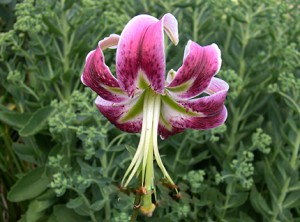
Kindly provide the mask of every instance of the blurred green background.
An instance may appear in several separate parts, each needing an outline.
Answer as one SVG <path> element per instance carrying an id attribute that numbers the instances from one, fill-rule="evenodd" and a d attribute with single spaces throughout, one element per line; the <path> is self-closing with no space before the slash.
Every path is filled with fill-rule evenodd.
<path id="1" fill-rule="evenodd" d="M 197 131 L 189 130 L 159 143 L 162 159 L 172 177 L 179 186 L 182 196 L 181 200 L 173 200 L 171 191 L 164 187 L 160 179 L 163 175 L 157 170 L 158 207 L 152 218 L 138 216 L 138 221 L 152 221 L 283 222 L 300 221 L 300 185 L 299 176 L 300 114 L 300 0 L 142 0 L 77 0 L 27 0 L 23 1 L 9 0 L 0 0 L 0 171 L 0 221 L 38 222 L 83 221 L 128 221 L 132 210 L 134 196 L 129 192 L 122 192 L 117 188 L 138 144 L 139 135 L 123 133 L 110 124 L 98 111 L 94 104 L 95 94 L 81 84 L 80 79 L 87 53 L 96 47 L 98 41 L 113 33 L 120 34 L 124 26 L 133 16 L 145 13 L 159 18 L 169 11 L 178 19 L 180 43 L 175 47 L 169 41 L 166 49 L 167 69 L 176 69 L 181 65 L 185 44 L 190 39 L 202 45 L 217 43 L 221 49 L 223 62 L 221 69 L 217 76 L 227 81 L 231 87 L 226 102 L 228 118 L 225 124 L 218 128 L 208 131 Z M 114 74 L 115 50 L 105 50 L 106 62 Z"/>

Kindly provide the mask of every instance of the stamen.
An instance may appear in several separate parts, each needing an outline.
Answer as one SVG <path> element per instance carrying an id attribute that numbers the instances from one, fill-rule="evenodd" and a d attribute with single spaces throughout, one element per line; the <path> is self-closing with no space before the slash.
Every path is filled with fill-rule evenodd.
<path id="1" fill-rule="evenodd" d="M 141 133 L 140 141 L 136 152 L 134 157 L 131 162 L 130 165 L 126 171 L 121 183 L 122 185 L 122 187 L 127 176 L 130 172 L 132 169 L 132 171 L 124 186 L 124 187 L 128 187 L 127 186 L 136 172 L 140 163 L 142 159 L 142 154 L 144 149 L 144 145 L 146 133 L 147 123 L 147 118 L 144 118 L 145 116 L 144 114 L 143 118 L 142 128 Z M 148 97 L 146 94 L 145 97 L 143 106 L 143 110 L 147 110 Z M 133 168 L 134 166 L 134 170 Z"/>
<path id="2" fill-rule="evenodd" d="M 146 114 L 143 118 L 147 119 L 146 136 L 145 144 L 144 148 L 144 152 L 142 170 L 142 176 L 143 186 L 144 184 L 145 179 L 146 165 L 148 165 L 150 164 L 152 158 L 152 166 L 153 164 L 153 146 L 152 142 L 153 132 L 153 117 L 154 111 L 153 111 L 155 103 L 155 99 L 150 97 L 154 96 L 149 93 L 148 94 L 147 108 L 146 113 L 144 110 L 144 114 Z"/>
<path id="3" fill-rule="evenodd" d="M 168 183 L 175 187 L 175 184 L 167 172 L 164 166 L 160 157 L 157 143 L 158 131 L 158 126 L 160 117 L 161 101 L 161 95 L 157 94 L 150 89 L 149 90 L 145 90 L 145 94 L 143 108 L 143 122 L 141 136 L 139 144 L 136 153 L 127 170 L 122 181 L 122 183 L 126 188 L 130 182 L 135 175 L 141 173 L 141 181 L 140 185 L 144 190 L 137 190 L 137 195 L 141 195 L 139 192 L 142 191 L 141 211 L 143 213 L 150 216 L 156 207 L 153 203 L 153 197 L 156 202 L 156 192 L 154 184 L 154 173 L 153 160 L 155 155 L 157 163 Z M 175 188 L 177 194 L 180 192 Z"/>
<path id="4" fill-rule="evenodd" d="M 153 130 L 153 145 L 155 158 L 157 163 L 163 174 L 172 185 L 176 185 L 175 184 L 169 175 L 164 166 L 161 159 L 158 148 L 157 135 L 157 130 Z M 155 104 L 156 107 L 155 108 L 154 121 L 153 119 L 154 124 L 153 125 L 158 127 L 158 125 L 160 114 L 160 108 L 161 102 L 159 97 Z M 177 192 L 177 189 L 176 190 Z"/>

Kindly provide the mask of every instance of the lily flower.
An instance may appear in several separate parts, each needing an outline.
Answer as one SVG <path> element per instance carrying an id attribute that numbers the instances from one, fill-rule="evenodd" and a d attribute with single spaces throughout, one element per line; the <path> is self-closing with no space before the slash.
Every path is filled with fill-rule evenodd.
<path id="1" fill-rule="evenodd" d="M 165 178 L 170 184 L 175 185 L 165 168 L 160 157 L 157 138 L 158 134 L 163 139 L 188 129 L 207 130 L 223 124 L 227 116 L 227 112 L 224 102 L 229 87 L 226 82 L 218 78 L 214 77 L 219 70 L 222 62 L 220 50 L 216 44 L 201 46 L 190 40 L 185 48 L 182 66 L 177 71 L 171 70 L 166 74 L 164 43 L 164 31 L 174 44 L 178 45 L 178 24 L 174 15 L 167 13 L 160 20 L 148 15 L 139 15 L 130 20 L 120 35 L 113 34 L 99 42 L 98 47 L 87 55 L 85 67 L 81 79 L 84 85 L 89 87 L 98 94 L 95 103 L 102 114 L 119 129 L 131 133 L 141 133 L 139 145 L 122 181 L 122 186 L 126 188 L 135 175 L 140 175 L 143 191 L 140 210 L 146 215 L 151 216 L 155 208 L 151 197 L 154 187 L 154 174 L 153 163 L 154 157 Z M 108 48 L 116 48 L 116 78 L 111 72 L 109 68 L 105 63 L 103 51 Z"/>

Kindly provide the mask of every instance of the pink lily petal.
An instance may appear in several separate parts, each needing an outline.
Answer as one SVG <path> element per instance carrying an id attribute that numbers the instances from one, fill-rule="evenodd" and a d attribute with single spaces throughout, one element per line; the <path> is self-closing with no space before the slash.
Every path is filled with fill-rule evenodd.
<path id="1" fill-rule="evenodd" d="M 170 14 L 167 14 L 160 20 L 148 15 L 140 15 L 133 18 L 125 27 L 121 35 L 117 51 L 116 62 L 116 71 L 120 83 L 120 87 L 130 96 L 134 95 L 137 89 L 142 89 L 149 86 L 156 92 L 161 94 L 164 92 L 165 70 L 164 38 L 164 29 L 175 45 L 178 43 L 178 36 L 177 21 L 174 16 Z"/>
<path id="2" fill-rule="evenodd" d="M 102 50 L 109 47 L 113 47 L 117 45 L 120 37 L 116 35 L 112 35 L 99 42 L 99 46 L 94 50 L 87 55 L 86 62 L 83 73 L 81 77 L 81 80 L 84 85 L 88 86 L 99 95 L 105 99 L 111 101 L 115 102 L 119 102 L 125 100 L 127 96 L 123 92 L 119 86 L 117 79 L 112 75 L 108 67 L 105 63 L 103 54 Z"/>
<path id="3" fill-rule="evenodd" d="M 207 93 L 212 95 L 199 98 L 189 100 L 185 101 L 181 101 L 177 102 L 179 103 L 188 110 L 192 110 L 191 111 L 200 113 L 205 116 L 211 116 L 222 111 L 224 104 L 225 99 L 229 88 L 228 84 L 224 81 L 220 79 L 214 77 L 211 82 L 209 86 L 206 90 Z"/>
<path id="4" fill-rule="evenodd" d="M 188 128 L 200 130 L 206 130 L 214 128 L 219 126 L 223 124 L 225 121 L 227 117 L 227 110 L 225 106 L 223 106 L 221 110 L 219 112 L 212 116 L 208 116 L 204 117 L 200 115 L 198 116 L 193 117 L 187 116 L 173 116 L 169 117 L 169 120 L 172 125 L 172 126 L 180 128 Z"/>
<path id="5" fill-rule="evenodd" d="M 159 130 L 161 137 L 166 138 L 177 133 L 182 131 L 186 128 L 196 129 L 200 130 L 204 130 L 213 128 L 223 124 L 226 119 L 227 115 L 227 111 L 224 105 L 224 102 L 229 88 L 228 84 L 224 81 L 218 78 L 213 77 L 210 83 L 205 92 L 210 95 L 194 99 L 186 100 L 181 100 L 177 101 L 167 95 L 163 99 L 161 111 L 161 119 L 160 126 Z"/>
<path id="6" fill-rule="evenodd" d="M 189 41 L 185 49 L 183 64 L 179 69 L 174 78 L 167 86 L 170 93 L 174 97 L 178 99 L 183 99 L 192 98 L 198 95 L 204 91 L 208 86 L 212 78 L 219 70 L 222 62 L 221 58 L 221 54 L 220 50 L 216 44 L 209 45 L 203 47 L 192 41 Z"/>
<path id="7" fill-rule="evenodd" d="M 143 96 L 141 96 L 131 99 L 128 98 L 126 101 L 123 101 L 118 103 L 106 100 L 98 96 L 95 101 L 95 103 L 100 112 L 113 124 L 118 128 L 123 131 L 133 133 L 137 133 L 141 131 L 142 125 L 142 105 L 140 105 L 143 101 L 144 100 Z M 132 112 L 133 109 L 135 109 L 135 113 L 133 115 Z"/>
<path id="8" fill-rule="evenodd" d="M 169 137 L 182 132 L 184 131 L 184 129 L 175 127 L 174 126 L 168 127 L 167 127 L 164 125 L 160 123 L 158 127 L 158 132 L 160 136 L 163 140 L 168 138 Z"/>

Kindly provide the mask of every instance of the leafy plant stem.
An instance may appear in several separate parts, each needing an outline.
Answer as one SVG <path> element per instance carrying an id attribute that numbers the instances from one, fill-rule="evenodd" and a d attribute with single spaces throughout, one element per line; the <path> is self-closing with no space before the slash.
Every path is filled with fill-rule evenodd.
<path id="1" fill-rule="evenodd" d="M 298 105 L 291 97 L 284 93 L 280 91 L 279 94 L 285 98 L 295 106 L 296 110 L 300 116 L 300 109 Z"/>
<path id="2" fill-rule="evenodd" d="M 198 26 L 199 28 L 198 20 L 199 22 L 198 17 L 199 13 L 198 12 L 198 8 L 194 8 L 196 9 L 193 11 L 193 39 L 196 41 L 198 38 Z"/>
<path id="3" fill-rule="evenodd" d="M 53 85 L 55 90 L 57 94 L 61 101 L 62 100 L 63 101 L 64 100 L 64 96 L 62 95 L 61 91 L 58 86 L 57 83 L 54 83 Z"/>
<path id="4" fill-rule="evenodd" d="M 223 219 L 226 215 L 227 210 L 228 208 L 228 204 L 230 200 L 232 191 L 232 187 L 233 183 L 231 182 L 227 185 L 226 192 L 226 197 L 225 202 L 222 208 L 221 218 L 220 216 L 219 221 L 223 221 Z"/>
<path id="5" fill-rule="evenodd" d="M 62 62 L 63 68 L 63 72 L 65 75 L 68 71 L 70 66 L 69 56 L 70 52 L 70 46 L 72 43 L 72 37 L 70 41 L 69 40 L 69 27 L 67 19 L 67 16 L 65 11 L 63 11 L 61 16 L 60 19 L 61 25 L 61 29 L 63 32 L 63 40 L 62 44 L 63 50 L 63 58 Z M 67 83 L 64 87 L 64 93 L 66 98 L 68 98 L 70 96 L 71 90 L 70 83 Z M 65 2 L 62 2 L 62 7 L 64 3 Z"/>
<path id="6" fill-rule="evenodd" d="M 34 150 L 34 151 L 37 156 L 39 163 L 42 163 L 42 153 L 40 149 L 38 148 L 34 137 L 29 137 L 29 141 L 31 145 Z"/>
<path id="7" fill-rule="evenodd" d="M 279 198 L 277 200 L 277 211 L 276 209 L 274 215 L 273 213 L 272 221 L 278 221 L 277 218 L 279 213 L 282 212 L 283 208 L 283 203 L 285 199 L 287 194 L 290 190 L 289 188 L 291 179 L 291 177 L 288 177 L 285 181 L 282 187 Z M 300 131 L 298 131 L 298 132 L 294 146 L 293 152 L 292 155 L 290 162 L 291 166 L 295 171 L 296 169 L 296 162 L 298 158 L 298 154 L 300 146 Z"/>
<path id="8" fill-rule="evenodd" d="M 60 99 L 60 100 L 64 100 L 64 96 L 62 94 L 60 89 L 59 88 L 57 83 L 55 81 L 53 84 L 55 90 L 57 94 Z M 49 57 L 46 57 L 47 67 L 48 65 L 48 70 L 50 74 L 51 78 L 54 78 L 53 68 L 52 67 Z"/>
<path id="9" fill-rule="evenodd" d="M 112 140 L 108 145 L 107 147 L 103 147 L 104 149 L 108 151 L 113 145 L 117 140 L 119 140 L 118 144 L 120 144 L 120 140 L 121 141 L 125 138 L 126 134 L 122 133 L 121 134 L 115 137 L 114 136 L 114 140 L 113 138 Z"/>
<path id="10" fill-rule="evenodd" d="M 300 146 L 300 131 L 299 129 L 297 134 L 296 141 L 297 142 L 295 142 L 293 151 L 290 163 L 291 163 L 291 167 L 296 170 L 297 165 L 296 167 L 296 165 L 298 157 L 299 150 Z"/>
<path id="11" fill-rule="evenodd" d="M 22 87 L 26 90 L 38 101 L 40 101 L 40 99 L 37 95 L 31 88 L 27 86 L 22 82 L 20 83 Z"/>
<path id="12" fill-rule="evenodd" d="M 13 160 L 13 162 L 16 166 L 19 173 L 23 172 L 21 165 L 14 152 L 13 151 L 12 147 L 11 146 L 11 141 L 9 136 L 5 136 L 3 137 L 5 145 L 5 147 L 8 149 L 5 149 L 9 152 L 9 156 L 11 156 Z M 3 130 L 3 135 L 6 134 L 6 131 Z M 2 131 L 2 128 L 1 129 Z"/>
<path id="13" fill-rule="evenodd" d="M 239 108 L 237 111 L 236 109 L 233 113 L 232 127 L 230 133 L 229 141 L 229 145 L 226 153 L 229 154 L 233 150 L 236 143 L 236 140 L 235 139 L 238 128 L 239 120 Z"/>
<path id="14" fill-rule="evenodd" d="M 85 205 L 89 208 L 88 212 L 90 217 L 92 221 L 93 222 L 97 222 L 97 220 L 95 216 L 93 211 L 90 209 L 90 205 L 91 205 L 88 199 L 84 194 L 85 193 L 83 193 L 72 187 L 69 188 L 71 189 L 77 193 L 83 200 Z"/>
<path id="15" fill-rule="evenodd" d="M 241 25 L 242 33 L 242 46 L 239 58 L 239 69 L 238 73 L 241 78 L 244 79 L 245 70 L 246 66 L 245 59 L 245 51 L 249 41 L 250 25 L 250 16 L 246 16 L 248 20 L 246 25 Z M 243 86 L 243 84 L 241 84 L 239 88 L 239 91 L 241 91 Z M 244 30 L 243 32 L 243 28 L 245 28 Z"/>
<path id="16" fill-rule="evenodd" d="M 187 133 L 184 138 L 180 144 L 180 146 L 176 153 L 175 160 L 173 161 L 172 170 L 174 173 L 175 171 L 176 165 L 177 165 L 180 158 L 181 152 L 181 151 L 185 149 L 182 148 L 186 145 L 186 141 L 188 140 L 189 134 Z"/>
<path id="17" fill-rule="evenodd" d="M 279 221 L 277 219 L 279 213 L 281 213 L 283 209 L 282 210 L 283 206 L 282 206 L 284 199 L 285 201 L 285 198 L 287 194 L 291 178 L 290 177 L 286 179 L 283 185 L 282 189 L 280 193 L 280 195 L 276 202 L 277 204 L 277 208 L 275 211 L 274 209 L 274 213 L 271 220 L 273 222 Z"/>
<path id="18" fill-rule="evenodd" d="M 227 30 L 226 38 L 224 46 L 224 51 L 227 52 L 228 52 L 228 51 L 230 44 L 232 36 L 233 19 L 234 18 L 231 18 L 229 22 L 229 28 Z"/>
<path id="19" fill-rule="evenodd" d="M 110 206 L 109 195 L 108 193 L 101 190 L 101 192 L 103 196 L 104 199 L 106 200 L 104 208 L 105 212 L 105 221 L 109 222 L 110 220 L 111 222 L 111 210 Z M 100 159 L 101 165 L 104 170 L 103 171 L 103 175 L 106 179 L 108 176 L 108 172 L 110 168 L 109 166 L 108 168 L 107 153 L 108 152 L 104 152 L 103 156 Z M 101 141 L 101 146 L 104 150 L 107 146 L 107 142 L 105 138 L 104 137 Z"/>

